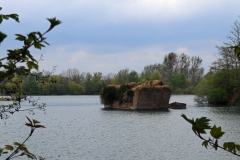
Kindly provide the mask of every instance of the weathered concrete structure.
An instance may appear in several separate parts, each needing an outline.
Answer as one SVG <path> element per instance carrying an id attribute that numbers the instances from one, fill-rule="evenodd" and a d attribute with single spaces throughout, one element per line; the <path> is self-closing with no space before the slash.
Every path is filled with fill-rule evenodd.
<path id="1" fill-rule="evenodd" d="M 130 83 L 127 85 L 131 88 L 127 90 L 123 95 L 120 100 L 114 100 L 112 104 L 105 104 L 103 98 L 102 101 L 103 103 L 105 108 L 110 109 L 167 109 L 168 107 L 169 101 L 171 94 L 171 90 L 168 85 L 164 85 L 161 81 L 155 80 L 154 81 L 150 81 L 140 84 L 134 83 Z M 120 85 L 115 87 L 119 89 Z"/>

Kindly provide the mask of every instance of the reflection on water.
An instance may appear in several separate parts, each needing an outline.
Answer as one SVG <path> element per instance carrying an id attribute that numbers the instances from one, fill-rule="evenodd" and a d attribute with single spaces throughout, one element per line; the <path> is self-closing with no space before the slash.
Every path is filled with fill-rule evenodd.
<path id="1" fill-rule="evenodd" d="M 229 159 L 237 159 L 236 157 L 228 153 L 211 149 L 206 150 L 201 144 L 202 143 L 194 134 L 191 130 L 191 126 L 180 116 L 183 113 L 191 118 L 195 118 L 205 116 L 212 120 L 212 124 L 221 125 L 223 130 L 227 132 L 222 140 L 238 142 L 240 130 L 239 117 L 240 119 L 240 108 L 236 107 L 210 107 L 198 106 L 193 100 L 193 96 L 175 95 L 171 97 L 170 103 L 175 101 L 187 104 L 187 110 L 154 111 L 133 111 L 103 110 L 100 101 L 99 96 L 45 96 L 41 97 L 41 101 L 47 103 L 47 114 L 39 112 L 33 116 L 28 115 L 29 117 L 37 119 L 43 123 L 47 128 L 37 130 L 27 145 L 35 147 L 30 150 L 49 159 L 58 160 L 67 160 L 78 159 L 91 160 L 96 159 L 103 160 L 118 160 L 127 159 L 132 160 L 161 159 L 165 160 L 172 159 L 188 160 L 217 159 L 222 160 Z M 6 144 L 15 141 L 21 141 L 29 132 L 28 128 L 22 126 L 26 120 L 23 114 L 16 114 L 7 121 L 7 126 L 1 121 L 1 131 L 0 144 Z"/>

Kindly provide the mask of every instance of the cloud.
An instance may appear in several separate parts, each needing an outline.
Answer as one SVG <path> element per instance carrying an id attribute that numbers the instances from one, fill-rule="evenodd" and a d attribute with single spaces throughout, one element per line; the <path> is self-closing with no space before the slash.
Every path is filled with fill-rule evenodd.
<path id="1" fill-rule="evenodd" d="M 6 12 L 16 12 L 24 17 L 30 17 L 34 16 L 37 18 L 43 17 L 56 16 L 64 20 L 68 19 L 77 23 L 81 22 L 88 23 L 102 24 L 107 22 L 114 23 L 122 23 L 128 21 L 146 21 L 153 20 L 176 21 L 182 20 L 188 18 L 196 18 L 203 15 L 216 14 L 217 16 L 219 12 L 226 13 L 238 13 L 238 7 L 237 7 L 240 3 L 233 0 L 226 1 L 224 0 L 213 0 L 209 1 L 205 0 L 200 1 L 184 0 L 178 1 L 180 0 L 110 0 L 112 1 L 106 0 L 78 0 L 60 1 L 54 0 L 48 1 L 16 0 L 11 2 L 5 1 L 1 4 Z"/>
<path id="2" fill-rule="evenodd" d="M 207 43 L 210 45 L 205 45 L 205 48 L 199 49 L 195 49 L 188 46 L 200 44 L 200 41 L 193 42 L 189 45 L 188 43 L 175 46 L 176 47 L 170 50 L 167 46 L 160 45 L 144 46 L 132 48 L 122 48 L 117 45 L 114 52 L 113 46 L 109 46 L 109 48 L 112 48 L 112 52 L 108 52 L 99 54 L 97 51 L 100 48 L 107 46 L 96 46 L 92 45 L 78 44 L 62 46 L 51 46 L 44 54 L 44 61 L 41 62 L 40 66 L 45 70 L 51 70 L 54 64 L 58 66 L 57 73 L 60 73 L 64 70 L 71 68 L 77 68 L 81 72 L 91 72 L 89 73 L 98 72 L 102 72 L 104 76 L 109 73 L 116 73 L 122 69 L 128 68 L 130 70 L 134 70 L 139 73 L 143 70 L 145 66 L 152 64 L 158 63 L 162 63 L 165 55 L 171 52 L 174 52 L 178 54 L 184 53 L 190 56 L 200 56 L 203 60 L 203 67 L 205 68 L 205 72 L 207 72 L 211 63 L 212 63 L 215 58 L 214 55 L 217 51 L 213 46 L 214 40 L 210 40 L 202 43 Z"/>
<path id="3" fill-rule="evenodd" d="M 209 66 L 214 59 L 213 55 L 217 52 L 214 47 L 221 44 L 224 40 L 239 12 L 240 1 L 232 0 L 227 1 L 223 0 L 200 1 L 184 0 L 89 0 L 77 0 L 61 1 L 53 0 L 49 1 L 15 0 L 0 2 L 3 9 L 0 13 L 19 13 L 21 24 L 11 21 L 1 24 L 1 31 L 8 34 L 8 37 L 1 47 L 1 53 L 10 48 L 15 48 L 23 44 L 12 42 L 15 33 L 27 34 L 31 31 L 45 31 L 49 25 L 45 18 L 55 16 L 64 22 L 47 35 L 47 41 L 52 45 L 40 51 L 31 50 L 37 56 L 44 52 L 44 61 L 39 65 L 46 70 L 51 70 L 54 65 L 58 65 L 57 73 L 70 68 L 76 68 L 83 72 L 102 72 L 106 74 L 111 72 L 115 73 L 122 69 L 127 68 L 141 72 L 144 66 L 156 63 L 162 63 L 164 55 L 172 51 L 179 54 L 183 52 L 191 56 L 198 55 L 203 58 L 203 64 L 206 71 Z"/>

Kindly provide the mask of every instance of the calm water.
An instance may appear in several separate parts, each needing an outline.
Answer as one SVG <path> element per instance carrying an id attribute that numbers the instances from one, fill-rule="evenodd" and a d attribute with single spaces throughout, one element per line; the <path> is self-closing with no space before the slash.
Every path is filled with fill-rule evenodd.
<path id="1" fill-rule="evenodd" d="M 216 151 L 210 148 L 206 150 L 205 148 L 201 146 L 202 141 L 195 136 L 191 129 L 191 127 L 180 115 L 184 112 L 189 118 L 205 116 L 211 119 L 214 124 L 222 126 L 223 131 L 227 132 L 222 140 L 227 141 L 234 141 L 240 143 L 239 139 L 240 135 L 240 108 L 235 107 L 199 106 L 193 101 L 193 96 L 180 96 L 172 95 L 170 102 L 176 101 L 188 104 L 186 110 L 170 110 L 167 112 L 157 111 L 153 112 L 149 111 L 110 111 L 102 110 L 103 106 L 100 102 L 99 96 L 46 96 L 40 97 L 42 102 L 47 102 L 47 111 L 45 115 L 43 112 L 38 112 L 33 116 L 26 113 L 14 115 L 6 121 L 7 125 L 0 121 L 1 131 L 0 146 L 17 141 L 21 142 L 27 135 L 30 129 L 24 126 L 26 120 L 25 115 L 38 120 L 47 127 L 44 129 L 38 129 L 27 143 L 27 146 L 31 146 L 29 150 L 48 159 L 55 160 L 151 160 L 194 160 L 209 160 L 216 159 L 220 160 L 231 159 L 239 159 L 236 157 L 223 151 Z"/>

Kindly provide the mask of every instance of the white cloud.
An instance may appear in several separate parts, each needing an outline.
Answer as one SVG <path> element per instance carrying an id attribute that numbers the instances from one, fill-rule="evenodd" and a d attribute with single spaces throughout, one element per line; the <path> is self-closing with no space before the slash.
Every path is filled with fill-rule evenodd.
<path id="1" fill-rule="evenodd" d="M 121 23 L 127 21 L 135 21 L 158 20 L 180 20 L 188 18 L 197 18 L 198 15 L 218 14 L 219 12 L 238 13 L 238 6 L 240 5 L 240 1 L 232 0 L 224 1 L 226 0 L 210 0 L 212 1 L 204 0 L 200 1 L 184 0 L 178 1 L 180 0 L 110 0 L 112 1 L 106 0 L 75 0 L 63 1 L 53 0 L 49 1 L 15 0 L 10 1 L 3 1 L 1 5 L 5 9 L 2 11 L 11 12 L 15 12 L 19 13 L 23 17 L 30 17 L 35 16 L 36 18 L 40 17 L 44 17 L 55 16 L 65 19 L 71 19 L 93 22 L 92 21 L 100 23 L 112 22 Z"/>
<path id="2" fill-rule="evenodd" d="M 156 63 L 161 63 L 164 55 L 172 51 L 179 54 L 183 52 L 191 56 L 198 55 L 203 58 L 203 63 L 206 69 L 214 59 L 214 53 L 216 53 L 214 46 L 221 43 L 217 40 L 210 40 L 202 39 L 201 34 L 205 35 L 209 33 L 200 33 L 190 32 L 188 35 L 180 34 L 181 39 L 177 41 L 169 40 L 169 36 L 178 39 L 179 37 L 173 37 L 170 32 L 154 35 L 148 27 L 144 27 L 136 33 L 147 33 L 136 37 L 133 33 L 131 39 L 124 39 L 125 43 L 121 43 L 121 39 L 112 44 L 113 39 L 119 37 L 130 37 L 129 34 L 138 24 L 142 25 L 144 23 L 134 23 L 137 22 L 143 22 L 151 26 L 158 24 L 156 27 L 163 32 L 167 30 L 161 29 L 160 23 L 166 27 L 172 24 L 166 21 L 183 21 L 188 23 L 180 28 L 174 27 L 170 29 L 177 29 L 173 33 L 181 32 L 181 28 L 185 32 L 191 30 L 191 24 L 191 19 L 196 19 L 202 15 L 201 19 L 200 27 L 207 27 L 205 19 L 212 21 L 208 17 L 216 17 L 226 13 L 227 16 L 223 18 L 222 22 L 224 25 L 227 17 L 232 17 L 236 18 L 239 9 L 240 1 L 232 0 L 227 1 L 223 0 L 213 0 L 209 1 L 205 0 L 200 1 L 184 0 L 90 0 L 78 0 L 60 1 L 54 0 L 48 1 L 14 0 L 0 2 L 3 9 L 0 13 L 18 13 L 23 21 L 20 29 L 31 31 L 36 28 L 41 30 L 42 24 L 46 17 L 50 17 L 55 16 L 63 21 L 63 25 L 48 35 L 49 41 L 53 46 L 48 47 L 42 51 L 44 53 L 44 61 L 39 65 L 50 71 L 55 64 L 59 66 L 57 72 L 71 68 L 77 68 L 82 72 L 86 71 L 93 72 L 101 71 L 105 74 L 112 72 L 115 73 L 122 69 L 127 68 L 141 72 L 144 66 Z M 97 25 L 104 25 L 109 28 L 119 25 L 111 25 L 114 23 L 127 23 L 130 28 L 123 28 L 124 32 L 118 29 L 112 30 L 117 32 L 120 36 L 115 37 L 111 35 L 105 37 L 100 34 L 111 34 L 115 32 L 108 32 L 102 28 L 98 29 Z M 97 30 L 85 30 L 89 35 L 88 40 L 82 39 L 78 39 L 81 35 L 80 23 L 88 28 L 92 27 Z M 54 46 L 54 33 L 62 34 L 65 36 L 58 36 L 61 40 L 57 39 L 58 43 L 63 46 Z M 147 39 L 143 43 L 137 43 L 140 39 Z M 213 33 L 209 36 L 214 36 L 213 39 L 217 37 Z M 162 42 L 165 46 L 158 44 L 158 42 Z M 191 37 L 191 33 L 198 35 Z M 216 32 L 219 28 L 216 24 Z M 32 23 L 38 27 L 31 26 Z M 174 23 L 176 26 L 180 23 Z M 163 42 L 166 37 L 166 43 Z M 87 45 L 81 43 L 89 43 Z M 148 23 L 149 19 L 152 22 Z M 73 31 L 74 35 L 70 33 Z M 29 26 L 34 28 L 28 28 Z M 71 45 L 65 45 L 71 43 Z M 136 45 L 141 44 L 141 46 Z"/>
<path id="3" fill-rule="evenodd" d="M 44 55 L 44 61 L 40 65 L 45 70 L 51 70 L 54 64 L 58 66 L 57 73 L 62 73 L 60 72 L 69 68 L 77 68 L 81 72 L 101 72 L 105 75 L 109 73 L 117 73 L 119 70 L 127 68 L 131 70 L 134 70 L 140 73 L 146 65 L 158 63 L 162 63 L 165 55 L 170 52 L 175 52 L 178 54 L 185 53 L 190 56 L 200 56 L 203 60 L 203 67 L 205 68 L 205 72 L 207 72 L 211 63 L 213 62 L 215 58 L 214 55 L 217 51 L 211 44 L 207 45 L 200 50 L 196 49 L 192 49 L 190 46 L 195 42 L 191 42 L 191 45 L 186 44 L 177 47 L 172 50 L 167 49 L 163 46 L 159 45 L 139 47 L 133 48 L 126 48 L 119 52 L 100 53 L 96 53 L 97 48 L 102 46 L 94 46 L 86 45 L 86 47 L 82 44 L 78 44 L 66 46 L 56 47 L 51 47 Z M 75 51 L 71 51 L 73 47 Z M 196 44 L 200 44 L 197 41 Z"/>

